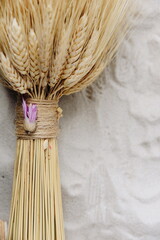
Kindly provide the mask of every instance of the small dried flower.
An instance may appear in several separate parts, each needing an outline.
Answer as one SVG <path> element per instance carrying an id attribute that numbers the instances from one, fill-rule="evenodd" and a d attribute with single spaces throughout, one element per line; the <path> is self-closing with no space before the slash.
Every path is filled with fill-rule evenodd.
<path id="1" fill-rule="evenodd" d="M 36 130 L 36 126 L 37 112 L 37 106 L 34 104 L 29 104 L 28 106 L 26 102 L 23 98 L 23 105 L 22 103 L 24 115 L 24 128 L 27 132 L 31 132 L 31 133 L 35 131 Z"/>

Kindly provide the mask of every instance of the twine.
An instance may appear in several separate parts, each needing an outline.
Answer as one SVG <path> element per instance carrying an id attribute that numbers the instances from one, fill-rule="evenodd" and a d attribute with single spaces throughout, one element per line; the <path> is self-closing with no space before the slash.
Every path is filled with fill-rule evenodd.
<path id="1" fill-rule="evenodd" d="M 16 119 L 16 134 L 18 138 L 23 139 L 41 139 L 48 138 L 48 139 L 52 138 L 56 138 L 59 132 L 59 119 L 61 116 L 62 111 L 58 106 L 58 102 L 53 101 L 45 100 L 27 99 L 26 102 L 28 104 L 36 104 L 37 106 L 38 111 L 37 113 L 36 128 L 35 132 L 31 133 L 26 131 L 24 128 L 24 115 L 22 105 L 22 101 L 18 101 L 16 110 L 17 114 Z"/>

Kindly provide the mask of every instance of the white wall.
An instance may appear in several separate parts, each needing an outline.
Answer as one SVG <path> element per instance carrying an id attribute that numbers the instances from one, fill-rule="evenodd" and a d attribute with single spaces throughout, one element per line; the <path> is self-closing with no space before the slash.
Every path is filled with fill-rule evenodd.
<path id="1" fill-rule="evenodd" d="M 160 234 L 160 0 L 141 0 L 142 4 L 140 10 L 141 14 L 139 22 L 134 24 L 134 31 L 128 40 L 125 40 L 114 63 L 110 67 L 94 85 L 82 93 L 63 98 L 60 104 L 64 111 L 64 117 L 61 121 L 61 135 L 59 141 L 59 146 L 62 182 L 66 236 L 66 240 L 160 240 Z M 8 220 L 9 205 L 11 194 L 12 175 L 15 150 L 14 121 L 14 115 L 15 97 L 1 87 L 0 92 L 0 218 Z"/>

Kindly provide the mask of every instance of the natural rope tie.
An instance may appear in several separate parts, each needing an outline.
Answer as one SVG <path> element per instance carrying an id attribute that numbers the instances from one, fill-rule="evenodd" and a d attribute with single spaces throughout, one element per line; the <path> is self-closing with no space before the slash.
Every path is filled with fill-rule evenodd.
<path id="1" fill-rule="evenodd" d="M 37 112 L 36 127 L 34 132 L 32 132 L 26 131 L 24 124 L 24 114 L 22 106 L 22 101 L 18 101 L 17 106 L 16 128 L 16 134 L 18 138 L 25 139 L 33 139 L 56 138 L 59 132 L 59 119 L 62 115 L 62 110 L 58 106 L 58 102 L 54 101 L 45 100 L 27 99 L 26 101 L 27 105 L 31 104 L 35 104 L 37 107 Z"/>

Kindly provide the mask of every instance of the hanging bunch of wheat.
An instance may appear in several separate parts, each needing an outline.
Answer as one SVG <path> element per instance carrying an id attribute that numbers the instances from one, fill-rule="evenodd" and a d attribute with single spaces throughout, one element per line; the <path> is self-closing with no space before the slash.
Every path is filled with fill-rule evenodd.
<path id="1" fill-rule="evenodd" d="M 0 72 L 1 80 L 4 85 L 18 93 L 16 126 L 17 142 L 17 154 L 14 171 L 13 190 L 9 225 L 8 240 L 64 240 L 64 232 L 62 206 L 57 147 L 57 138 L 59 127 L 58 123 L 62 113 L 62 111 L 58 106 L 59 99 L 64 95 L 68 95 L 81 90 L 93 82 L 102 71 L 106 65 L 110 63 L 127 29 L 126 18 L 130 9 L 130 0 L 124 0 L 9 0 L 1 0 L 0 11 Z"/>

